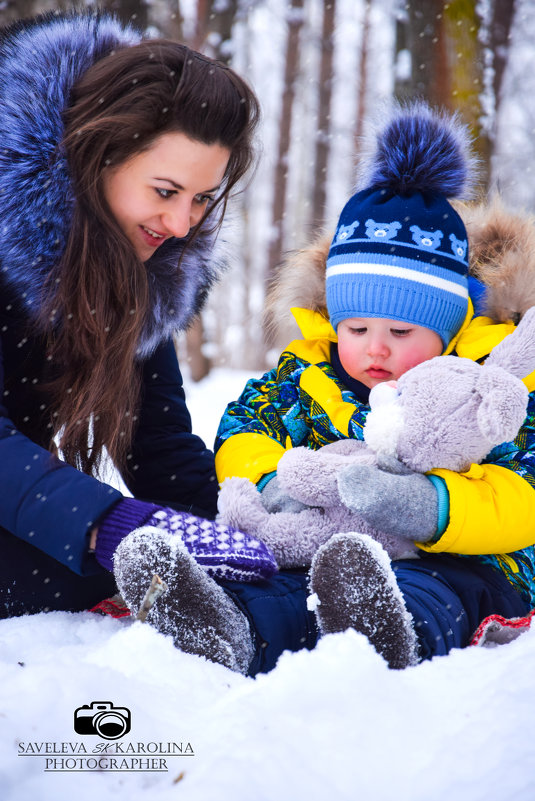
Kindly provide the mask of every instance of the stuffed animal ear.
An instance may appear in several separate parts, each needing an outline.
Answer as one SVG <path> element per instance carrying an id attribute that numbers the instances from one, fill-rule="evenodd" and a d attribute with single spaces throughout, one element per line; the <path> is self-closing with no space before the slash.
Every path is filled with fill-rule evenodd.
<path id="1" fill-rule="evenodd" d="M 483 398 L 477 412 L 477 420 L 480 431 L 493 446 L 513 440 L 525 420 L 529 395 L 526 386 L 518 379 L 498 367 L 487 368 L 486 365 L 481 371 L 481 375 L 476 388 Z"/>
<path id="2" fill-rule="evenodd" d="M 523 379 L 535 370 L 535 307 L 531 307 L 524 315 L 513 333 L 507 336 L 494 348 L 485 362 L 485 366 L 495 365 L 501 367 L 518 378 Z"/>

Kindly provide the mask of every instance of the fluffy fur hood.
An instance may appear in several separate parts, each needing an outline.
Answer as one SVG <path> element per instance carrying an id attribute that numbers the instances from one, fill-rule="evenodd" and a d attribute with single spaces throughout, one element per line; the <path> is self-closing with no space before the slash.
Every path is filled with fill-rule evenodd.
<path id="1" fill-rule="evenodd" d="M 464 221 L 468 232 L 470 252 L 470 273 L 486 285 L 485 310 L 488 316 L 499 322 L 512 320 L 517 324 L 528 309 L 535 305 L 535 216 L 526 213 L 512 212 L 506 209 L 497 195 L 487 204 L 460 206 L 458 210 Z"/>
<path id="2" fill-rule="evenodd" d="M 535 304 L 535 216 L 508 211 L 497 196 L 489 204 L 470 204 L 453 203 L 463 220 L 468 232 L 470 255 L 470 274 L 486 285 L 485 312 L 493 319 L 499 322 L 510 320 L 518 322 L 527 310 Z M 279 269 L 268 294 L 266 309 L 266 321 L 274 342 L 282 348 L 300 333 L 289 311 L 292 306 L 302 307 L 327 314 L 325 295 L 325 278 L 326 260 L 333 234 L 324 234 L 308 247 L 291 255 Z"/>
<path id="3" fill-rule="evenodd" d="M 89 67 L 116 47 L 132 45 L 140 41 L 140 34 L 105 14 L 59 14 L 49 13 L 35 20 L 16 23 L 0 33 L 0 203 L 0 265 L 2 279 L 23 303 L 31 316 L 39 310 L 43 282 L 58 260 L 65 246 L 74 202 L 72 187 L 65 156 L 60 147 L 63 132 L 62 113 L 68 104 L 72 86 Z M 222 270 L 222 259 L 213 256 L 213 238 L 200 235 L 187 251 L 178 271 L 177 265 L 184 247 L 184 240 L 172 239 L 159 248 L 147 264 L 153 310 L 140 343 L 140 354 L 146 356 L 175 330 L 186 327 L 203 302 L 209 288 Z"/>

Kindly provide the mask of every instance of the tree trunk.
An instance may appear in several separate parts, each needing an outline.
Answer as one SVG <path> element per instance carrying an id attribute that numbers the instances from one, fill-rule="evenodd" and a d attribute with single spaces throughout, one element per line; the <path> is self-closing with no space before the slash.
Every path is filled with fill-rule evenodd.
<path id="1" fill-rule="evenodd" d="M 231 39 L 233 27 L 238 9 L 238 0 L 228 0 L 224 3 L 212 2 L 208 0 L 197 0 L 197 10 L 195 39 L 192 46 L 196 49 L 215 59 L 228 63 L 232 56 Z"/>
<path id="2" fill-rule="evenodd" d="M 481 84 L 481 96 L 483 100 L 480 110 L 481 129 L 480 133 L 481 151 L 485 167 L 485 188 L 488 189 L 491 183 L 491 162 L 495 140 L 497 115 L 499 110 L 502 81 L 509 53 L 509 36 L 515 9 L 515 0 L 491 0 L 490 11 L 490 18 L 479 18 L 480 27 L 479 34 L 480 61 L 482 65 Z"/>
<path id="3" fill-rule="evenodd" d="M 331 99 L 332 95 L 333 67 L 334 35 L 336 0 L 324 3 L 322 30 L 318 94 L 318 129 L 316 134 L 315 163 L 315 172 L 312 203 L 312 229 L 314 233 L 323 227 L 325 218 L 327 171 L 330 146 Z"/>
<path id="4" fill-rule="evenodd" d="M 424 98 L 433 105 L 438 104 L 449 105 L 448 69 L 445 60 L 442 19 L 444 3 L 440 0 L 427 0 L 421 3 L 412 2 L 405 5 L 402 15 L 398 18 L 396 43 L 398 59 L 402 53 L 410 53 L 410 69 L 402 75 L 396 74 L 395 95 L 403 100 L 419 97 Z"/>
<path id="5" fill-rule="evenodd" d="M 493 83 L 494 95 L 498 105 L 499 102 L 503 77 L 508 58 L 510 45 L 510 34 L 516 6 L 515 0 L 494 0 L 493 7 L 493 16 L 491 30 L 491 49 L 493 56 L 494 78 Z"/>
<path id="6" fill-rule="evenodd" d="M 186 332 L 186 339 L 187 361 L 189 366 L 190 376 L 193 381 L 197 382 L 203 379 L 209 374 L 211 366 L 209 359 L 203 354 L 202 347 L 204 343 L 204 329 L 201 316 L 197 316 Z"/>
<path id="7" fill-rule="evenodd" d="M 148 9 L 145 0 L 101 0 L 100 7 L 114 13 L 123 23 L 132 25 L 142 31 L 146 30 L 148 23 Z"/>
<path id="8" fill-rule="evenodd" d="M 229 0 L 221 11 L 217 11 L 217 5 L 207 0 L 197 0 L 197 10 L 195 39 L 192 46 L 196 49 L 205 52 L 212 57 L 222 61 L 228 63 L 232 54 L 228 44 L 231 38 L 232 30 L 237 9 L 237 0 Z M 192 381 L 200 381 L 209 374 L 211 367 L 210 359 L 202 353 L 202 349 L 205 339 L 202 316 L 198 316 L 186 334 L 186 346 Z"/>
<path id="9" fill-rule="evenodd" d="M 287 18 L 288 31 L 285 58 L 284 84 L 280 122 L 278 152 L 274 180 L 274 193 L 272 207 L 271 236 L 269 250 L 266 280 L 268 285 L 272 281 L 277 267 L 280 262 L 283 250 L 283 229 L 285 213 L 287 177 L 289 168 L 288 161 L 292 121 L 292 113 L 295 94 L 295 84 L 298 74 L 300 33 L 303 22 L 303 0 L 291 0 L 288 11 Z"/>
<path id="10" fill-rule="evenodd" d="M 366 100 L 367 94 L 368 72 L 368 45 L 370 29 L 371 0 L 364 0 L 364 5 L 361 42 L 360 55 L 358 71 L 358 90 L 355 123 L 355 132 L 354 136 L 355 146 L 355 153 L 358 154 L 362 149 L 362 140 L 365 116 L 366 118 L 367 104 Z"/>
<path id="11" fill-rule="evenodd" d="M 463 119 L 470 127 L 479 159 L 482 188 L 488 189 L 490 177 L 490 163 L 493 146 L 494 125 L 503 74 L 507 59 L 509 34 L 514 12 L 514 0 L 491 0 L 489 19 L 481 20 L 477 0 L 428 0 L 421 4 L 410 3 L 405 8 L 406 14 L 398 23 L 398 57 L 405 47 L 411 52 L 411 72 L 396 81 L 396 95 L 402 99 L 422 97 L 432 105 L 460 112 Z M 490 85 L 487 75 L 493 70 Z"/>
<path id="12" fill-rule="evenodd" d="M 183 20 L 180 0 L 152 0 L 149 9 L 149 24 L 155 25 L 162 36 L 177 42 L 184 42 Z"/>

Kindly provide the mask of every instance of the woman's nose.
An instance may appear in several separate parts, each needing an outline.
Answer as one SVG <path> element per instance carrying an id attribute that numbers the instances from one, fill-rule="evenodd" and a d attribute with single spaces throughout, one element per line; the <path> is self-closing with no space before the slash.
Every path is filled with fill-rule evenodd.
<path id="1" fill-rule="evenodd" d="M 182 202 L 167 211 L 162 215 L 162 219 L 167 231 L 176 237 L 181 238 L 186 237 L 190 230 L 199 220 L 195 210 L 191 202 Z"/>

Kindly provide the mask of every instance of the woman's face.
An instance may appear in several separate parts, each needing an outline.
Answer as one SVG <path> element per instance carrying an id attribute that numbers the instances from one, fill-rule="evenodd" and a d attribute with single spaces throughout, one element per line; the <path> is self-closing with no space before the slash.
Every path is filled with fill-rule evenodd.
<path id="1" fill-rule="evenodd" d="M 191 139 L 184 134 L 174 132 L 161 135 L 149 149 L 139 153 L 117 168 L 112 168 L 104 177 L 104 191 L 106 200 L 115 218 L 142 261 L 148 260 L 162 243 L 170 237 L 185 237 L 193 226 L 199 222 L 209 201 L 214 198 L 223 179 L 230 155 L 229 150 L 218 144 L 207 145 Z"/>

